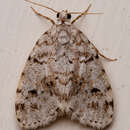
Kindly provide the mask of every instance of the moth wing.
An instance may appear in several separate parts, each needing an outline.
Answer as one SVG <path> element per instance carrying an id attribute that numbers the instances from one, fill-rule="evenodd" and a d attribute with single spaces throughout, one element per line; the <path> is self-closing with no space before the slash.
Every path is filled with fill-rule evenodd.
<path id="1" fill-rule="evenodd" d="M 80 60 L 79 64 L 79 75 L 78 77 L 81 77 L 80 81 L 79 86 L 81 86 L 76 88 L 80 88 L 75 96 L 72 96 L 68 106 L 69 110 L 66 111 L 72 111 L 71 118 L 73 120 L 78 120 L 81 124 L 89 126 L 94 128 L 101 129 L 102 129 L 109 125 L 112 121 L 114 111 L 113 98 L 111 86 L 108 80 L 108 78 L 101 62 L 98 55 L 97 51 L 89 40 L 85 40 L 88 42 L 84 43 L 88 46 L 87 47 L 86 51 L 89 56 L 88 60 L 86 57 L 86 61 L 82 62 Z M 83 70 L 84 72 L 81 74 L 80 74 Z M 83 82 L 81 79 L 84 79 Z M 83 37 L 85 37 L 82 33 Z"/>
<path id="2" fill-rule="evenodd" d="M 49 35 L 49 31 L 45 33 L 44 33 L 38 41 L 29 56 L 23 71 L 21 75 L 18 87 L 16 92 L 17 94 L 15 105 L 16 116 L 18 121 L 21 126 L 22 127 L 28 129 L 35 129 L 35 128 L 48 125 L 51 122 L 55 120 L 58 115 L 57 108 L 57 97 L 53 96 L 50 88 L 54 85 L 50 83 L 49 79 L 46 79 L 47 72 L 48 68 L 47 63 L 48 57 L 49 57 L 47 53 L 53 46 L 51 45 L 53 41 L 51 39 Z"/>

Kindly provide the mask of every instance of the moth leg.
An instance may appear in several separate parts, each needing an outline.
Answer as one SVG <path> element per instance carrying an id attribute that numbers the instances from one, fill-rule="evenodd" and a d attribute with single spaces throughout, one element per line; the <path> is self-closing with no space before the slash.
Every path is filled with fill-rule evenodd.
<path id="1" fill-rule="evenodd" d="M 53 24 L 55 24 L 55 22 L 50 18 L 46 16 L 45 16 L 38 12 L 32 7 L 31 8 L 36 15 L 37 13 L 37 15 L 42 17 L 48 20 Z"/>
<path id="2" fill-rule="evenodd" d="M 110 58 L 105 56 L 98 51 L 98 54 L 105 59 L 109 61 L 116 61 L 117 59 L 118 58 L 112 59 Z"/>
<path id="3" fill-rule="evenodd" d="M 116 59 L 110 59 L 112 58 L 107 57 L 100 53 L 100 51 L 93 45 L 95 44 L 92 44 L 95 49 L 100 56 L 109 61 L 116 61 L 118 59 L 114 58 Z"/>

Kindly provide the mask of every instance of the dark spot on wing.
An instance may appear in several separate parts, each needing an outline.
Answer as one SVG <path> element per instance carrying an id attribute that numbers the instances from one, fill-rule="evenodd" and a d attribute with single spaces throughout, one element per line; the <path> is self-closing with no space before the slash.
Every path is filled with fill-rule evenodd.
<path id="1" fill-rule="evenodd" d="M 29 62 L 31 59 L 30 55 L 28 58 Z"/>
<path id="2" fill-rule="evenodd" d="M 53 87 L 54 85 L 53 81 L 46 81 L 45 83 L 47 87 Z"/>
<path id="3" fill-rule="evenodd" d="M 109 106 L 108 101 L 107 102 L 106 99 L 103 107 L 105 112 L 107 112 Z"/>
<path id="4" fill-rule="evenodd" d="M 48 34 L 48 31 L 47 31 L 43 34 Z"/>
<path id="5" fill-rule="evenodd" d="M 21 121 L 18 117 L 17 119 L 19 123 Z"/>
<path id="6" fill-rule="evenodd" d="M 37 92 L 34 88 L 33 90 L 29 90 L 28 93 L 32 95 L 37 95 Z"/>
<path id="7" fill-rule="evenodd" d="M 94 121 L 90 120 L 88 121 L 92 122 Z"/>
<path id="8" fill-rule="evenodd" d="M 33 109 L 38 109 L 38 108 L 37 104 L 32 104 L 31 107 Z"/>
<path id="9" fill-rule="evenodd" d="M 34 63 L 39 63 L 39 61 L 35 58 L 33 59 Z"/>
<path id="10" fill-rule="evenodd" d="M 50 87 L 50 84 L 48 83 L 45 84 L 49 87 Z"/>
<path id="11" fill-rule="evenodd" d="M 24 104 L 20 103 L 19 104 L 15 104 L 15 108 L 16 112 L 18 110 L 24 110 L 25 106 Z"/>
<path id="12" fill-rule="evenodd" d="M 91 91 L 91 93 L 96 93 L 101 91 L 97 88 L 93 88 Z"/>
<path id="13" fill-rule="evenodd" d="M 86 61 L 87 62 L 85 63 L 90 62 L 94 60 L 92 56 Z"/>
<path id="14" fill-rule="evenodd" d="M 98 107 L 98 102 L 94 102 L 93 100 L 92 104 L 92 108 L 95 109 L 99 108 Z"/>
<path id="15" fill-rule="evenodd" d="M 107 88 L 108 91 L 111 90 L 111 87 L 110 84 Z"/>
<path id="16" fill-rule="evenodd" d="M 55 80 L 59 79 L 57 78 L 59 77 L 55 77 Z"/>
<path id="17" fill-rule="evenodd" d="M 89 39 L 88 42 L 89 43 L 91 43 Z"/>
<path id="18" fill-rule="evenodd" d="M 102 72 L 105 73 L 105 71 L 106 70 L 102 69 Z"/>
<path id="19" fill-rule="evenodd" d="M 26 74 L 23 72 L 20 74 L 23 76 Z"/>
<path id="20" fill-rule="evenodd" d="M 74 71 L 71 71 L 72 74 L 74 74 Z"/>
<path id="21" fill-rule="evenodd" d="M 57 110 L 55 111 L 59 112 L 60 111 L 59 107 L 55 109 Z"/>
<path id="22" fill-rule="evenodd" d="M 108 101 L 105 101 L 105 104 L 108 108 Z"/>
<path id="23" fill-rule="evenodd" d="M 50 80 L 50 85 L 53 86 L 53 82 L 51 81 Z"/>
<path id="24" fill-rule="evenodd" d="M 19 88 L 17 88 L 16 93 L 21 93 L 21 89 Z"/>
<path id="25" fill-rule="evenodd" d="M 42 89 L 41 91 L 42 95 L 44 92 Z"/>
<path id="26" fill-rule="evenodd" d="M 109 105 L 113 108 L 114 106 L 113 99 L 110 103 L 109 101 Z"/>
<path id="27" fill-rule="evenodd" d="M 24 110 L 25 106 L 24 104 L 21 104 L 21 109 Z"/>
<path id="28" fill-rule="evenodd" d="M 34 124 L 37 124 L 37 122 L 34 122 Z"/>
<path id="29" fill-rule="evenodd" d="M 26 99 L 30 98 L 28 97 L 28 96 L 24 98 Z"/>
<path id="30" fill-rule="evenodd" d="M 73 63 L 70 59 L 69 62 L 71 65 Z"/>
<path id="31" fill-rule="evenodd" d="M 69 107 L 70 111 L 74 112 L 72 111 L 74 111 L 73 108 Z"/>
<path id="32" fill-rule="evenodd" d="M 97 121 L 94 122 L 97 123 Z"/>
<path id="33" fill-rule="evenodd" d="M 107 101 L 105 101 L 104 105 L 104 109 L 106 112 L 111 105 L 112 108 L 112 110 L 114 106 L 113 101 L 113 100 L 109 102 Z"/>
<path id="34" fill-rule="evenodd" d="M 53 93 L 51 89 L 50 91 L 49 91 L 51 96 L 53 96 Z"/>
<path id="35" fill-rule="evenodd" d="M 86 89 L 85 92 L 86 93 L 88 94 L 88 91 Z"/>
<path id="36" fill-rule="evenodd" d="M 33 61 L 35 63 L 41 64 L 42 66 L 43 63 L 39 61 L 37 60 L 39 59 L 34 58 Z"/>
<path id="37" fill-rule="evenodd" d="M 37 46 L 39 43 L 39 39 L 36 43 Z"/>
<path id="38" fill-rule="evenodd" d="M 82 81 L 80 81 L 79 85 L 81 86 L 82 85 Z"/>
<path id="39" fill-rule="evenodd" d="M 15 110 L 17 111 L 19 109 L 18 104 L 15 104 Z"/>

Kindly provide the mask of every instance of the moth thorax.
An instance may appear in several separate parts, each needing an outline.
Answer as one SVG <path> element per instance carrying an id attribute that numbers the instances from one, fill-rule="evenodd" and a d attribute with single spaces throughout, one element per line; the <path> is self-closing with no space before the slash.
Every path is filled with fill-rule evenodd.
<path id="1" fill-rule="evenodd" d="M 59 32 L 58 38 L 58 42 L 61 44 L 64 44 L 69 43 L 70 39 L 69 34 L 66 32 L 68 31 L 62 30 Z"/>

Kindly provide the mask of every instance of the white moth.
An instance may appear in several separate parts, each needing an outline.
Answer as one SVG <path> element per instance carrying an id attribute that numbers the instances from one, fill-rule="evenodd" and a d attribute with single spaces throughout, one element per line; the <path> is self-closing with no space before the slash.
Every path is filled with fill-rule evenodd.
<path id="1" fill-rule="evenodd" d="M 75 21 L 84 15 L 89 14 L 95 14 L 93 13 L 87 13 L 91 6 L 90 4 L 86 11 L 82 13 L 78 12 L 73 12 L 63 11 L 59 12 L 55 10 L 37 3 L 28 0 L 30 3 L 45 7 L 51 10 L 57 14 L 57 18 L 58 22 L 57 24 L 51 19 L 39 13 L 33 8 L 32 8 L 35 13 L 47 19 L 53 24 L 51 28 L 43 34 L 37 42 L 29 56 L 23 71 L 21 75 L 19 84 L 16 93 L 17 95 L 15 105 L 16 116 L 20 126 L 26 129 L 35 129 L 40 127 L 44 127 L 57 119 L 58 117 L 65 116 L 72 120 L 76 120 L 80 122 L 80 124 L 91 127 L 97 129 L 103 129 L 111 123 L 113 118 L 114 109 L 112 91 L 111 87 L 104 69 L 100 60 L 99 55 L 111 61 L 113 60 L 102 55 L 96 48 L 81 31 L 74 26 Z M 71 14 L 80 14 L 78 17 L 71 22 Z"/>

